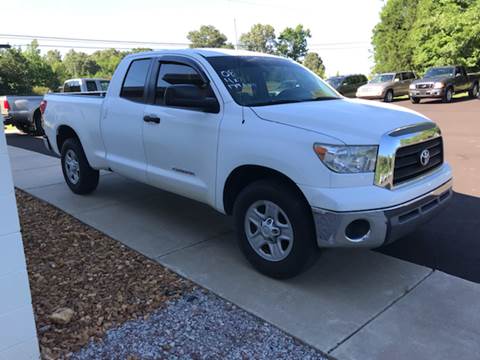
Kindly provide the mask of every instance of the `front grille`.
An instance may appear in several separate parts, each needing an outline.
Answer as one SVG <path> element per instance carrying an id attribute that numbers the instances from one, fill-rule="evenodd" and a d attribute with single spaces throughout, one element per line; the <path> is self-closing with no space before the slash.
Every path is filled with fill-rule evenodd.
<path id="1" fill-rule="evenodd" d="M 395 165 L 393 177 L 393 185 L 397 185 L 401 183 L 417 177 L 430 171 L 442 165 L 443 161 L 443 145 L 441 136 L 433 139 L 420 143 L 399 148 L 396 152 L 395 159 Z M 425 150 L 429 150 L 429 161 L 424 166 L 421 162 L 421 153 Z"/>
<path id="2" fill-rule="evenodd" d="M 419 83 L 421 84 L 417 84 L 416 87 L 418 89 L 429 89 L 433 88 L 433 83 Z"/>

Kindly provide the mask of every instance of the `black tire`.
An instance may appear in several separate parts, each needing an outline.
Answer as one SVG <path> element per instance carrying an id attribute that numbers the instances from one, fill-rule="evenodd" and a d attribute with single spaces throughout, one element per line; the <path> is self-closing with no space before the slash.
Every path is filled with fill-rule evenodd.
<path id="1" fill-rule="evenodd" d="M 61 154 L 61 162 L 64 178 L 71 191 L 77 194 L 88 194 L 92 192 L 97 188 L 99 180 L 99 171 L 91 168 L 89 164 L 79 140 L 75 138 L 70 138 L 65 141 L 62 147 Z M 74 154 L 78 163 L 78 181 L 75 182 L 68 174 L 66 162 L 67 156 L 73 155 Z"/>
<path id="2" fill-rule="evenodd" d="M 392 102 L 394 98 L 394 94 L 392 89 L 390 89 L 385 93 L 383 101 L 387 103 L 388 103 Z"/>
<path id="3" fill-rule="evenodd" d="M 39 109 L 34 114 L 33 120 L 34 130 L 32 131 L 32 135 L 35 136 L 42 136 L 44 135 L 44 131 L 42 125 L 42 116 Z"/>
<path id="4" fill-rule="evenodd" d="M 443 96 L 442 98 L 442 102 L 444 103 L 448 103 L 452 102 L 453 96 L 453 89 L 450 87 L 448 87 L 445 91 Z"/>
<path id="5" fill-rule="evenodd" d="M 319 253 L 316 241 L 315 231 L 311 209 L 308 204 L 294 189 L 282 182 L 275 179 L 268 179 L 254 182 L 241 191 L 235 201 L 233 214 L 238 242 L 241 249 L 248 261 L 260 272 L 273 278 L 284 279 L 293 277 L 299 274 L 314 262 L 315 256 Z M 248 209 L 258 201 L 266 201 L 274 203 L 286 214 L 293 230 L 293 240 L 288 255 L 279 261 L 268 260 L 261 256 L 254 250 L 247 237 L 245 224 Z"/>
<path id="6" fill-rule="evenodd" d="M 480 94 L 479 89 L 479 84 L 477 83 L 475 83 L 472 88 L 472 89 L 469 90 L 469 97 L 472 98 L 478 98 Z"/>
<path id="7" fill-rule="evenodd" d="M 413 104 L 417 104 L 421 102 L 419 101 L 422 99 L 415 97 L 410 97 L 410 99 Z"/>

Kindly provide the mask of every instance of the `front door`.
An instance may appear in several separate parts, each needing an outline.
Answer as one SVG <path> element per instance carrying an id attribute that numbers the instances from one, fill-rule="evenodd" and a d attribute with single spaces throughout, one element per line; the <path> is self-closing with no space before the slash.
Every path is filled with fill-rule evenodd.
<path id="1" fill-rule="evenodd" d="M 146 162 L 142 136 L 146 94 L 145 92 L 148 75 L 152 59 L 139 59 L 132 61 L 128 69 L 121 89 L 119 95 L 108 96 L 105 101 L 103 117 L 101 120 L 101 131 L 106 151 L 106 158 L 111 169 L 119 174 L 142 181 L 146 181 Z"/>
<path id="2" fill-rule="evenodd" d="M 154 186 L 200 201 L 210 203 L 214 203 L 214 187 L 216 176 L 217 147 L 219 127 L 222 116 L 221 110 L 217 113 L 211 113 L 187 106 L 170 106 L 166 104 L 165 99 L 166 90 L 169 86 L 178 85 L 200 86 L 199 79 L 207 77 L 201 66 L 191 60 L 176 56 L 174 58 L 162 57 L 158 60 L 154 70 L 157 74 L 150 102 L 145 108 L 143 128 L 145 153 L 147 158 L 147 180 Z M 201 88 L 209 92 L 219 100 L 219 96 L 215 95 L 209 84 Z"/>

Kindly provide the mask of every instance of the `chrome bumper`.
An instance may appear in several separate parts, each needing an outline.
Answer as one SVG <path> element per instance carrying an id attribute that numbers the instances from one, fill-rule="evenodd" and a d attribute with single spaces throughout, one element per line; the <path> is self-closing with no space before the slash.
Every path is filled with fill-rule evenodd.
<path id="1" fill-rule="evenodd" d="M 432 191 L 408 202 L 392 207 L 366 211 L 344 212 L 335 212 L 318 208 L 312 208 L 316 230 L 318 247 L 359 247 L 374 248 L 394 241 L 413 231 L 420 225 L 428 221 L 442 209 L 452 197 L 452 180 L 449 181 Z"/>

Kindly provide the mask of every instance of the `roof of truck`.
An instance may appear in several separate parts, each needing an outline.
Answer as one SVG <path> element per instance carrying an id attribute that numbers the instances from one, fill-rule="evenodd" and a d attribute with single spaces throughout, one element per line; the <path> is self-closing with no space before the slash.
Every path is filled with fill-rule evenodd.
<path id="1" fill-rule="evenodd" d="M 170 49 L 151 51 L 139 53 L 132 54 L 127 56 L 133 57 L 133 56 L 137 57 L 139 54 L 144 55 L 161 55 L 167 53 L 171 54 L 188 55 L 200 55 L 205 57 L 226 56 L 257 56 L 274 57 L 274 55 L 267 54 L 258 52 L 254 52 L 245 50 L 225 49 L 221 48 L 189 48 L 187 49 Z"/>

